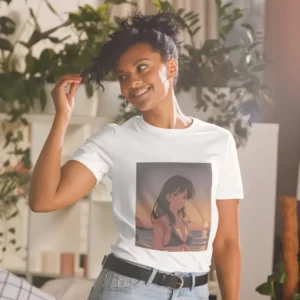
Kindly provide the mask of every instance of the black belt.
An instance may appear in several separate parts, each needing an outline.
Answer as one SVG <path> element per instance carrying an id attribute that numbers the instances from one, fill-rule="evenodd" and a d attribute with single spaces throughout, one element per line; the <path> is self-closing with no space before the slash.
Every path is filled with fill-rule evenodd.
<path id="1" fill-rule="evenodd" d="M 130 263 L 118 258 L 112 254 L 105 256 L 102 262 L 103 268 L 105 268 L 124 276 L 147 282 L 152 274 L 152 271 Z M 168 287 L 175 290 L 178 290 L 182 288 L 188 288 L 192 287 L 193 281 L 192 276 L 186 277 L 181 277 L 177 275 L 172 274 L 168 274 L 157 272 L 153 279 L 152 283 L 162 286 Z M 204 274 L 206 275 L 196 276 L 194 286 L 200 286 L 206 284 L 208 281 L 208 274 Z"/>

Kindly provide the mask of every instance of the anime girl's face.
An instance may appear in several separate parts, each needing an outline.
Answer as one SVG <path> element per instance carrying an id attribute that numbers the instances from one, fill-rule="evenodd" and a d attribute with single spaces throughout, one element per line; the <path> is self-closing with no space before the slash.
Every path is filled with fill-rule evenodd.
<path id="1" fill-rule="evenodd" d="M 168 193 L 166 196 L 167 199 L 170 203 L 170 208 L 178 211 L 184 207 L 188 198 L 188 191 L 186 190 L 182 192 L 180 192 L 176 191 L 172 193 Z"/>

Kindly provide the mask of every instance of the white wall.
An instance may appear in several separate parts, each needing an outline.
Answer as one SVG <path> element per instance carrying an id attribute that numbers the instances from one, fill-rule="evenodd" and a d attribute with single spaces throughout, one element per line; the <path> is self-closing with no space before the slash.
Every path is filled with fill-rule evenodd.
<path id="1" fill-rule="evenodd" d="M 88 4 L 97 7 L 101 2 L 101 0 L 49 0 L 54 9 L 59 13 L 59 17 L 52 13 L 47 6 L 44 0 L 13 0 L 9 6 L 5 4 L 0 2 L 0 8 L 1 14 L 9 16 L 16 21 L 18 25 L 16 34 L 10 38 L 14 41 L 21 36 L 24 41 L 28 40 L 33 28 L 32 25 L 26 23 L 29 17 L 29 12 L 28 7 L 32 8 L 37 18 L 42 31 L 44 31 L 59 25 L 67 18 L 67 13 L 77 11 L 79 5 L 84 6 L 82 5 Z M 34 53 L 39 53 L 42 49 L 46 47 L 53 46 L 53 44 L 47 41 L 43 41 L 34 48 Z M 65 36 L 71 32 L 61 29 L 55 36 L 61 37 Z M 22 45 L 18 49 L 22 54 Z"/>
<path id="2" fill-rule="evenodd" d="M 199 0 L 166 0 L 170 2 L 175 9 L 181 8 L 185 8 L 187 12 L 193 11 L 199 14 L 199 24 L 201 28 L 198 32 L 195 37 L 196 45 L 199 46 L 208 38 L 215 38 L 217 35 L 217 12 L 216 5 L 215 1 Z M 155 9 L 151 2 L 153 0 L 134 0 L 138 5 L 138 9 L 142 11 L 147 13 L 151 13 L 155 12 Z M 132 6 L 127 4 L 123 4 L 114 8 L 113 13 L 119 16 L 126 16 L 129 11 L 132 10 Z M 188 34 L 182 34 L 180 39 L 186 43 L 190 42 Z"/>
<path id="3" fill-rule="evenodd" d="M 275 219 L 277 168 L 278 140 L 279 126 L 276 124 L 253 124 L 252 133 L 245 148 L 238 149 L 240 163 L 245 195 L 245 199 L 240 202 L 240 230 L 242 253 L 242 270 L 241 299 L 246 300 L 262 300 L 267 299 L 266 296 L 259 295 L 255 290 L 257 286 L 266 281 L 268 275 L 272 274 L 274 241 Z"/>

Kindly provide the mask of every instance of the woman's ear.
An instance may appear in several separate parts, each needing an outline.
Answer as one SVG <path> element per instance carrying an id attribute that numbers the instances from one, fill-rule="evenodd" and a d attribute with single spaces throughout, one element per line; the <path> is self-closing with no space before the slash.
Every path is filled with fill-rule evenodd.
<path id="1" fill-rule="evenodd" d="M 174 58 L 170 58 L 172 59 L 168 60 L 167 64 L 168 72 L 168 79 L 175 78 L 177 76 L 178 72 L 178 63 L 176 59 Z"/>

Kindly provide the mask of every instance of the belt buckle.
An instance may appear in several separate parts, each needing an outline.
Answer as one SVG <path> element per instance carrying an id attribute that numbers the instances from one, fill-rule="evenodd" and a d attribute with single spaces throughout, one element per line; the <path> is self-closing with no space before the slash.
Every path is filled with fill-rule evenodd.
<path id="1" fill-rule="evenodd" d="M 183 287 L 184 283 L 184 281 L 183 277 L 181 277 L 177 275 L 172 275 L 176 278 L 179 279 L 179 282 L 176 283 L 177 287 L 173 288 L 174 287 L 170 287 L 174 290 L 179 290 Z"/>

